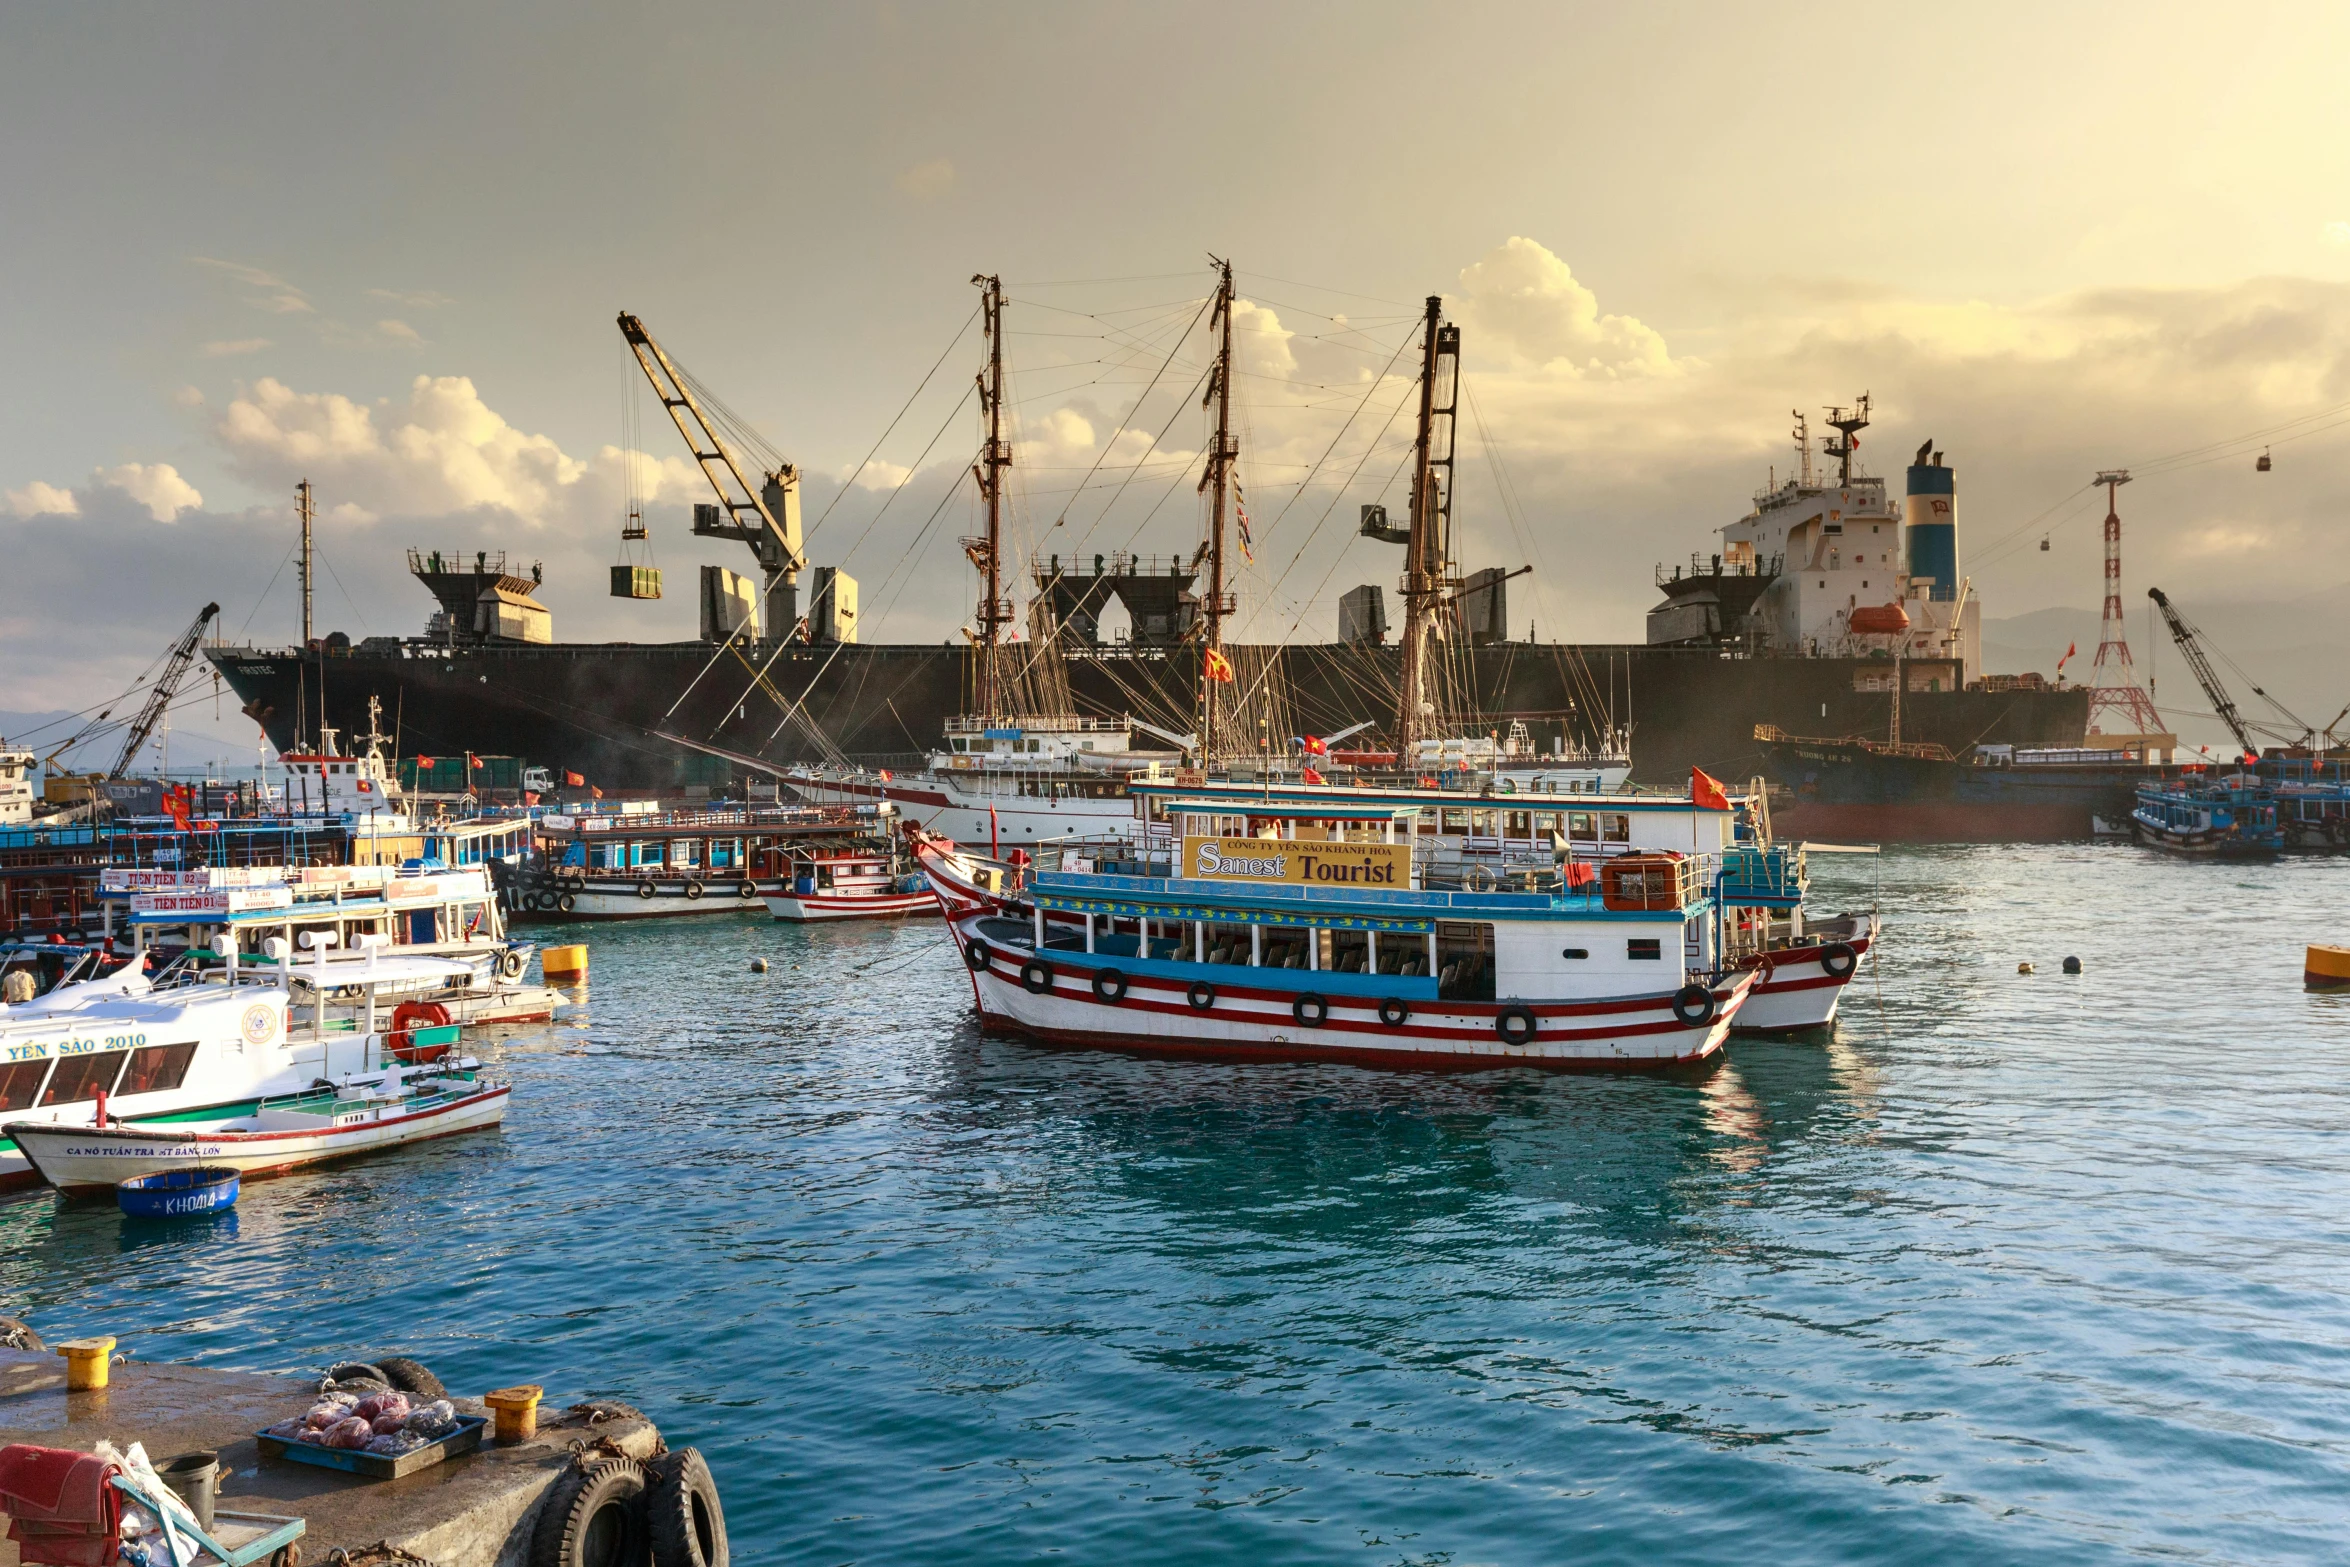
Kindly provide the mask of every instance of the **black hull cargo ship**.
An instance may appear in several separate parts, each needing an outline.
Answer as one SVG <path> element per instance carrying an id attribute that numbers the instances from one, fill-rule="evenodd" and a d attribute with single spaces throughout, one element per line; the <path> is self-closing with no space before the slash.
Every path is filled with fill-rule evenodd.
<path id="1" fill-rule="evenodd" d="M 2138 786 L 2174 772 L 2124 751 L 1982 745 L 1963 755 L 1940 743 L 1890 743 L 1849 737 L 1832 739 L 1789 736 L 1764 725 L 1755 736 L 1772 794 L 1773 829 L 1791 837 L 1844 842 L 2051 842 L 2127 833 Z"/>

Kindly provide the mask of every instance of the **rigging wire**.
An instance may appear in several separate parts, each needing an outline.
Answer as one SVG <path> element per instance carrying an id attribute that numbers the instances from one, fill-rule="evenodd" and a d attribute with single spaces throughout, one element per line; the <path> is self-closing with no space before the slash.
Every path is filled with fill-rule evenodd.
<path id="1" fill-rule="evenodd" d="M 812 542 L 816 533 L 859 478 L 932 380 L 947 358 L 962 341 L 980 311 L 976 306 L 960 325 L 939 357 L 849 478 L 840 487 L 822 513 L 807 530 L 806 541 Z"/>

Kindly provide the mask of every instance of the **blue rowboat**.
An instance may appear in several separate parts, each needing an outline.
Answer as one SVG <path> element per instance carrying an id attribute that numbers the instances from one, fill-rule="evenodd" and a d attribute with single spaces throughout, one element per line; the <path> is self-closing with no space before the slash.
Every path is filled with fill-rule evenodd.
<path id="1" fill-rule="evenodd" d="M 239 1172 L 233 1168 L 200 1167 L 166 1171 L 125 1179 L 116 1184 L 117 1200 L 123 1214 L 140 1217 L 175 1217 L 210 1213 L 228 1209 L 236 1203 L 240 1188 Z"/>

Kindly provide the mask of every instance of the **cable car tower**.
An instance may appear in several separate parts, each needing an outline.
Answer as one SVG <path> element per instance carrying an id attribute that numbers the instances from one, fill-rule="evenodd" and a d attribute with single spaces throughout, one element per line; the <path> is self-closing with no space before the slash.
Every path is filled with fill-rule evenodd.
<path id="1" fill-rule="evenodd" d="M 2110 711 L 2124 720 L 2126 726 L 2111 733 L 2151 737 L 2162 732 L 2162 723 L 2153 702 L 2137 681 L 2123 621 L 2120 555 L 2121 526 L 2116 497 L 2119 486 L 2132 481 L 2127 469 L 2098 472 L 2093 482 L 2108 488 L 2109 509 L 2105 524 L 2104 592 L 2100 641 L 2093 664 L 2088 718 L 2091 731 L 2103 731 L 2099 716 Z"/>

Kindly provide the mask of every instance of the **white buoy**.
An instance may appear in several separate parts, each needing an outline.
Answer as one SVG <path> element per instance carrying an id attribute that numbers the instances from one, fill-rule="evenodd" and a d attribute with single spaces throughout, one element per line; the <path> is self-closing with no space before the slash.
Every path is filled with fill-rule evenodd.
<path id="1" fill-rule="evenodd" d="M 754 958 L 750 965 L 751 971 L 755 973 L 766 973 L 769 968 L 768 960 L 764 958 Z"/>

